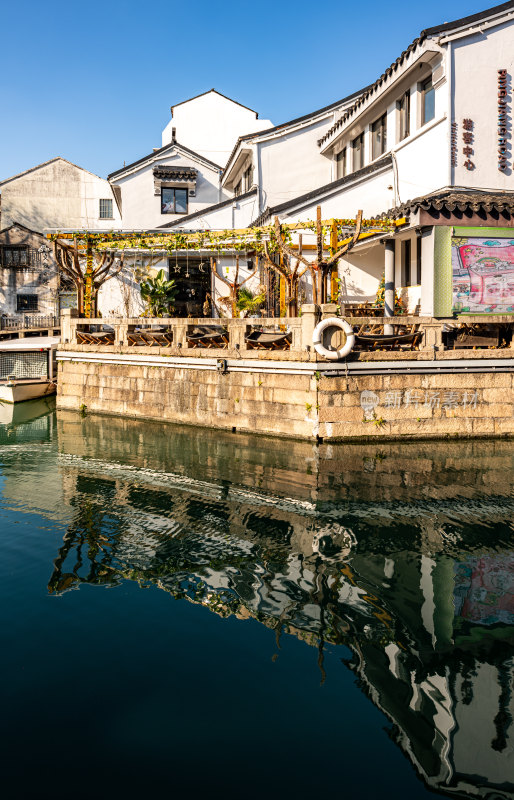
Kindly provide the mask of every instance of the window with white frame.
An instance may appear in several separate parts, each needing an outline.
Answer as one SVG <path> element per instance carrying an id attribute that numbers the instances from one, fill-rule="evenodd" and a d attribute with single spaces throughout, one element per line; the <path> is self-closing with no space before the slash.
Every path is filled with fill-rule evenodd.
<path id="1" fill-rule="evenodd" d="M 371 126 L 372 152 L 372 160 L 374 160 L 386 152 L 387 142 L 387 114 L 383 114 L 380 118 L 375 121 Z"/>
<path id="2" fill-rule="evenodd" d="M 402 141 L 410 135 L 410 90 L 407 90 L 397 102 L 398 122 L 398 141 Z"/>
<path id="3" fill-rule="evenodd" d="M 113 219 L 113 203 L 112 199 L 99 199 L 99 219 Z"/>
<path id="4" fill-rule="evenodd" d="M 432 76 L 431 76 L 421 84 L 421 124 L 423 125 L 435 118 L 435 91 L 432 80 Z"/>
<path id="5" fill-rule="evenodd" d="M 335 157 L 336 165 L 336 179 L 338 179 L 346 176 L 347 172 L 347 149 L 346 147 L 338 153 L 337 153 Z"/>
<path id="6" fill-rule="evenodd" d="M 352 142 L 352 168 L 354 172 L 364 166 L 364 133 L 360 133 Z"/>

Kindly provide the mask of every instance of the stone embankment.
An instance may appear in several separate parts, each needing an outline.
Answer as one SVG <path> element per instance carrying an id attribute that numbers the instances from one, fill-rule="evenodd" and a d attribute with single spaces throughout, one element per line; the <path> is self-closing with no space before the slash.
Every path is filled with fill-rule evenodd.
<path id="1" fill-rule="evenodd" d="M 284 352 L 247 350 L 243 347 L 211 350 L 128 346 L 78 345 L 71 334 L 58 352 L 59 372 L 57 404 L 60 409 L 91 412 L 311 440 L 335 441 L 340 440 L 413 439 L 451 437 L 497 437 L 514 435 L 514 353 L 513 349 L 445 351 L 431 345 L 414 352 L 353 352 L 345 362 L 329 362 L 317 358 L 307 343 L 315 321 L 306 313 L 301 320 L 301 330 L 297 328 L 296 347 Z M 240 334 L 243 320 L 233 320 Z"/>

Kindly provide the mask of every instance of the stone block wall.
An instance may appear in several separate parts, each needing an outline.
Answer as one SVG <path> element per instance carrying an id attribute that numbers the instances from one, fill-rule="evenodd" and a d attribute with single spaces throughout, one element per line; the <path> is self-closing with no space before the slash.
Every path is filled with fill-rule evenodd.
<path id="1" fill-rule="evenodd" d="M 298 375 L 232 372 L 226 374 L 204 369 L 184 369 L 169 367 L 87 363 L 76 361 L 67 361 L 59 363 L 58 395 L 57 400 L 58 408 L 79 410 L 83 404 L 88 411 L 196 425 L 310 439 L 317 436 L 318 419 L 316 406 L 317 382 L 313 377 Z"/>
<path id="2" fill-rule="evenodd" d="M 59 362 L 58 408 L 76 410 L 83 406 L 90 412 L 313 440 L 334 441 L 338 440 L 413 439 L 456 437 L 487 437 L 510 436 L 514 434 L 514 374 L 507 372 L 436 374 L 402 374 L 349 377 L 330 377 L 315 371 L 300 375 L 260 372 L 258 365 L 244 372 L 232 371 L 224 374 L 211 369 L 190 369 L 161 365 L 153 366 L 113 363 L 94 363 L 78 360 Z"/>
<path id="3" fill-rule="evenodd" d="M 404 374 L 339 378 L 322 377 L 319 382 L 319 437 L 324 439 L 381 438 L 418 438 L 456 436 L 466 437 L 514 435 L 514 373 L 478 373 L 426 374 L 412 375 Z"/>

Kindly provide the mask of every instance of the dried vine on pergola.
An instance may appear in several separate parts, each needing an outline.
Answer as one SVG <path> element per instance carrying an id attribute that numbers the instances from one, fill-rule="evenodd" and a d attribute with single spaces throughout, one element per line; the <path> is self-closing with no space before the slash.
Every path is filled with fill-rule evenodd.
<path id="1" fill-rule="evenodd" d="M 299 236 L 298 253 L 294 255 L 296 259 L 295 266 L 291 266 L 293 258 L 286 253 L 281 256 L 278 264 L 274 262 L 271 256 L 267 242 L 264 243 L 264 256 L 266 266 L 279 274 L 285 280 L 287 315 L 293 317 L 297 316 L 298 310 L 298 288 L 300 279 L 310 267 L 305 266 L 303 270 L 299 270 L 300 265 L 304 260 L 301 258 L 303 245 L 301 233 Z M 276 234 L 277 242 L 283 241 L 279 225 L 279 230 Z"/>
<path id="2" fill-rule="evenodd" d="M 268 265 L 285 277 L 288 286 L 289 308 L 291 313 L 294 298 L 295 308 L 297 301 L 298 283 L 302 275 L 309 269 L 312 277 L 313 295 L 313 303 L 326 302 L 326 278 L 331 268 L 354 247 L 358 240 L 362 229 L 362 210 L 358 211 L 355 223 L 355 229 L 352 238 L 338 249 L 337 244 L 337 230 L 332 230 L 332 254 L 328 259 L 324 259 L 324 240 L 321 216 L 321 209 L 318 205 L 317 210 L 316 232 L 317 236 L 316 249 L 316 261 L 310 261 L 304 257 L 301 251 L 301 237 L 298 252 L 295 252 L 287 242 L 282 232 L 278 217 L 275 217 L 274 226 L 275 240 L 279 250 L 283 255 L 282 264 L 278 265 L 271 260 L 265 244 L 265 254 Z M 300 262 L 306 267 L 302 272 L 298 272 Z M 296 259 L 296 265 L 291 269 L 291 263 Z"/>
<path id="3" fill-rule="evenodd" d="M 73 245 L 68 245 L 58 239 L 54 239 L 54 252 L 57 263 L 61 271 L 73 280 L 77 289 L 77 309 L 81 316 L 92 317 L 96 316 L 97 308 L 97 300 L 99 288 L 108 280 L 118 275 L 123 267 L 124 251 L 119 258 L 119 264 L 111 272 L 116 256 L 115 252 L 104 251 L 96 254 L 96 265 L 95 261 L 95 255 L 89 241 L 85 254 L 79 251 L 78 239 L 74 238 Z"/>
<path id="4" fill-rule="evenodd" d="M 232 315 L 233 317 L 237 316 L 237 306 L 238 294 L 241 287 L 256 274 L 258 267 L 258 258 L 256 255 L 255 264 L 255 269 L 243 280 L 239 282 L 239 256 L 236 256 L 236 265 L 234 277 L 232 281 L 217 272 L 216 260 L 211 257 L 210 262 L 211 269 L 215 277 L 221 280 L 226 285 L 229 287 L 229 297 L 232 307 Z"/>

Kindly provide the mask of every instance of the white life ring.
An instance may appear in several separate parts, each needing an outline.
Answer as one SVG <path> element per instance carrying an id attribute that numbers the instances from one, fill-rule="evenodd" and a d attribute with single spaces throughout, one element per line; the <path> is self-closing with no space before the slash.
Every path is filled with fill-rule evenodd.
<path id="1" fill-rule="evenodd" d="M 351 351 L 355 343 L 355 335 L 352 326 L 344 319 L 332 317 L 324 320 L 318 323 L 314 330 L 312 339 L 315 350 L 320 355 L 329 360 L 339 360 L 345 358 Z M 329 350 L 322 345 L 322 334 L 328 327 L 336 327 L 342 329 L 346 334 L 346 341 L 343 347 L 338 350 Z"/>

